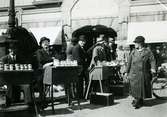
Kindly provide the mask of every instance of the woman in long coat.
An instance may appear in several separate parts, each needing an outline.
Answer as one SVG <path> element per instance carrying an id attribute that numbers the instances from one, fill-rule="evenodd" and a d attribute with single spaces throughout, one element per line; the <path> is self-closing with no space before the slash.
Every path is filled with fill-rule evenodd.
<path id="1" fill-rule="evenodd" d="M 128 64 L 127 68 L 127 72 L 130 83 L 131 90 L 131 94 L 134 99 L 132 103 L 132 104 L 136 109 L 141 107 L 142 105 L 143 107 L 143 99 L 147 98 L 151 98 L 152 95 L 151 88 L 152 73 L 155 73 L 156 64 L 155 61 L 153 54 L 150 50 L 144 47 L 144 41 L 145 41 L 144 37 L 140 36 L 137 36 L 134 42 L 135 43 L 135 47 L 134 51 L 132 51 L 131 55 L 130 55 Z"/>

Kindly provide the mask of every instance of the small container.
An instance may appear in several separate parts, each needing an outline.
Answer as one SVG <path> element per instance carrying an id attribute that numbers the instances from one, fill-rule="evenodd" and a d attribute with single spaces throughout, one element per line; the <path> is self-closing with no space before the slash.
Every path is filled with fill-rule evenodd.
<path id="1" fill-rule="evenodd" d="M 54 67 L 55 66 L 59 66 L 60 63 L 58 59 L 54 59 L 53 62 Z"/>
<path id="2" fill-rule="evenodd" d="M 78 65 L 77 60 L 74 60 L 73 62 L 73 66 L 77 66 Z"/>
<path id="3" fill-rule="evenodd" d="M 32 70 L 32 65 L 30 64 L 28 64 L 28 70 Z"/>
<path id="4" fill-rule="evenodd" d="M 14 70 L 14 65 L 13 64 L 9 64 L 9 70 L 12 70 L 10 71 Z"/>
<path id="5" fill-rule="evenodd" d="M 22 65 L 24 66 L 24 70 L 28 70 L 28 65 L 26 64 Z"/>
<path id="6" fill-rule="evenodd" d="M 4 64 L 4 70 L 9 70 L 9 64 Z"/>
<path id="7" fill-rule="evenodd" d="M 24 68 L 23 64 L 20 64 L 20 70 L 24 70 Z"/>
<path id="8" fill-rule="evenodd" d="M 0 70 L 4 70 L 4 65 L 1 61 L 0 64 Z"/>
<path id="9" fill-rule="evenodd" d="M 19 64 L 15 64 L 15 70 L 20 70 L 20 65 Z"/>

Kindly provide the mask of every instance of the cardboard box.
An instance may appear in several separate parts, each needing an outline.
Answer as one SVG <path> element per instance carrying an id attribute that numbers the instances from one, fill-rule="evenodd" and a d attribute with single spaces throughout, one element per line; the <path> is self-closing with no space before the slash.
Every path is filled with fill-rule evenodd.
<path id="1" fill-rule="evenodd" d="M 114 104 L 114 97 L 112 93 L 101 93 L 95 92 L 97 93 L 93 93 L 91 94 L 90 103 L 92 104 L 101 105 L 108 106 Z"/>

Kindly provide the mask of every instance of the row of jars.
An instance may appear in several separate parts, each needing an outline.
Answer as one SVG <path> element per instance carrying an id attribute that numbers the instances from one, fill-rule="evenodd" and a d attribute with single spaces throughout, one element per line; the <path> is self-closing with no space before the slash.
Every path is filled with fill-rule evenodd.
<path id="1" fill-rule="evenodd" d="M 58 59 L 54 59 L 53 64 L 55 66 L 77 66 L 78 64 L 76 60 L 70 61 L 72 60 L 60 61 Z"/>
<path id="2" fill-rule="evenodd" d="M 30 64 L 0 64 L 0 70 L 5 70 L 3 71 L 11 70 L 9 71 L 16 70 L 32 70 L 32 65 Z"/>
<path id="3" fill-rule="evenodd" d="M 124 65 L 126 63 L 123 61 L 119 61 L 115 60 L 113 61 L 108 62 L 106 61 L 101 61 L 103 62 L 97 61 L 97 66 L 111 66 Z"/>

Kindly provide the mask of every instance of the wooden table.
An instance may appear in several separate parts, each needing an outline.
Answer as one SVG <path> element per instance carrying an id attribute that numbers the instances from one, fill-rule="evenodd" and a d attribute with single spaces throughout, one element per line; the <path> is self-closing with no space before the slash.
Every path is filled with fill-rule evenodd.
<path id="1" fill-rule="evenodd" d="M 0 85 L 7 85 L 5 84 L 17 85 L 30 84 L 30 87 L 33 82 L 34 80 L 34 71 L 32 70 L 10 70 L 12 71 L 8 70 L 4 71 L 5 70 L 1 71 L 0 72 Z M 31 89 L 31 93 L 32 95 L 35 108 L 36 116 L 40 116 L 38 114 L 38 112 L 35 99 L 33 88 L 29 88 Z"/>
<path id="2" fill-rule="evenodd" d="M 45 70 L 43 82 L 45 84 L 51 85 L 51 94 L 52 106 L 52 110 L 54 114 L 54 108 L 53 93 L 53 84 L 61 84 L 70 85 L 70 83 L 78 82 L 78 75 L 80 68 L 79 66 L 60 66 L 58 67 L 50 66 L 45 69 Z M 67 93 L 68 91 L 68 103 L 70 103 L 69 100 L 70 100 L 69 91 L 71 89 L 67 88 L 68 89 Z M 80 107 L 79 97 L 78 99 L 78 103 L 79 107 Z"/>
<path id="3" fill-rule="evenodd" d="M 120 66 L 95 66 L 89 73 L 89 82 L 85 98 L 87 99 L 87 98 L 90 88 L 92 80 L 98 80 L 100 85 L 100 89 L 101 93 L 103 93 L 102 80 L 107 80 L 105 79 L 113 78 L 115 75 L 115 73 L 116 75 Z"/>
<path id="4" fill-rule="evenodd" d="M 20 71 L 14 70 L 10 71 L 10 70 L 8 71 L 0 71 L 0 85 L 11 84 L 17 85 L 22 84 L 31 84 L 33 81 L 33 70 L 21 70 L 23 71 L 19 70 Z"/>

